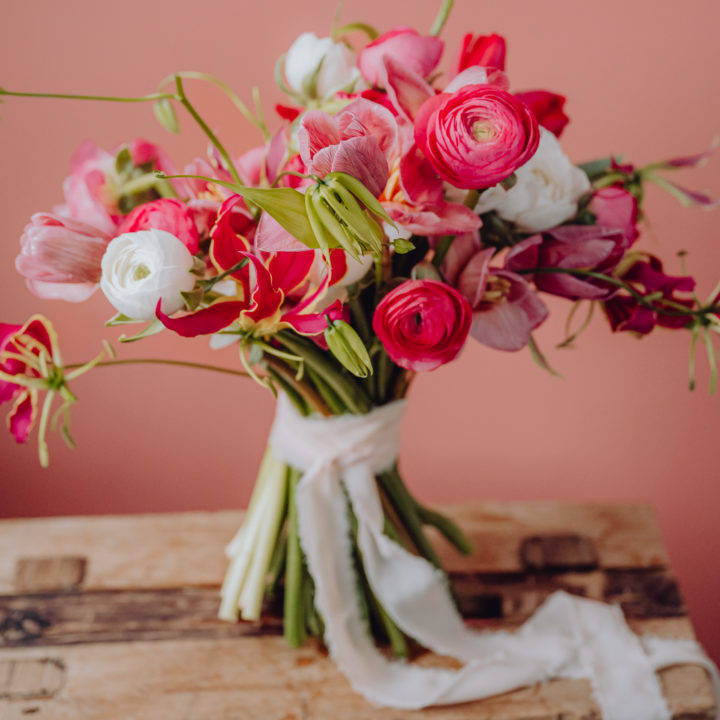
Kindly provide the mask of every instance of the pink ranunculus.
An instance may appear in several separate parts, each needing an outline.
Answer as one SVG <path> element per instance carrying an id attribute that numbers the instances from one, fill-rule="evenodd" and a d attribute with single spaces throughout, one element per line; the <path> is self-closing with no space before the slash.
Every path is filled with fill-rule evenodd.
<path id="1" fill-rule="evenodd" d="M 409 280 L 389 292 L 377 306 L 373 319 L 373 328 L 392 361 L 401 367 L 414 371 L 433 370 L 454 359 L 463 347 L 470 329 L 472 311 L 468 302 L 458 291 L 443 282 L 425 279 L 421 280 Z"/>
<path id="2" fill-rule="evenodd" d="M 136 207 L 121 223 L 118 234 L 129 233 L 145 230 L 153 229 L 166 231 L 178 238 L 187 248 L 190 253 L 194 255 L 199 250 L 199 235 L 190 210 L 186 204 L 174 198 L 162 198 Z"/>
<path id="3" fill-rule="evenodd" d="M 39 297 L 49 299 L 61 299 L 77 303 L 88 298 L 96 290 L 101 274 L 101 259 L 111 238 L 105 232 L 77 220 L 46 213 L 35 213 L 24 230 L 20 240 L 21 250 L 15 261 L 16 270 L 27 279 L 28 289 Z"/>
<path id="4" fill-rule="evenodd" d="M 505 70 L 506 48 L 506 40 L 501 36 L 496 34 L 475 36 L 467 33 L 463 38 L 456 67 L 458 74 L 469 67 L 478 66 L 501 69 Z"/>
<path id="5" fill-rule="evenodd" d="M 472 310 L 472 320 L 470 335 L 481 344 L 503 351 L 517 351 L 527 346 L 532 331 L 546 320 L 549 314 L 547 308 L 524 278 L 506 268 L 489 267 L 494 253 L 494 248 L 482 248 L 476 232 L 458 236 L 453 242 L 441 268 L 445 276 L 470 303 Z"/>
<path id="6" fill-rule="evenodd" d="M 358 66 L 365 80 L 372 86 L 385 88 L 387 77 L 384 59 L 389 57 L 402 63 L 407 70 L 426 79 L 437 66 L 444 48 L 444 42 L 436 36 L 422 36 L 414 29 L 404 26 L 399 26 L 383 34 L 364 48 L 360 53 L 358 59 Z"/>
<path id="7" fill-rule="evenodd" d="M 494 186 L 511 175 L 516 169 L 528 161 L 537 150 L 540 135 L 536 118 L 525 104 L 507 92 L 489 85 L 467 85 L 453 94 L 442 93 L 427 100 L 420 109 L 415 121 L 415 140 L 440 177 L 459 188 L 478 189 Z"/>
<path id="8" fill-rule="evenodd" d="M 543 90 L 515 93 L 515 97 L 521 100 L 529 107 L 536 117 L 540 126 L 545 127 L 558 138 L 561 134 L 570 120 L 563 110 L 566 100 L 565 96 Z"/>

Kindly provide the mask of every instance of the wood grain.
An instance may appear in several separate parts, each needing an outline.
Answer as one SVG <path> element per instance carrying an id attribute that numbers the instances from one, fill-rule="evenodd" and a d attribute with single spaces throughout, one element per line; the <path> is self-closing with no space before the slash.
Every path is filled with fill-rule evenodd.
<path id="1" fill-rule="evenodd" d="M 286 647 L 278 620 L 267 612 L 262 623 L 230 625 L 216 619 L 218 587 L 226 565 L 222 549 L 240 524 L 240 512 L 0 521 L 0 720 L 12 720 L 36 716 L 53 720 L 227 720 L 435 720 L 600 720 L 588 682 L 576 680 L 553 681 L 474 703 L 415 712 L 374 708 L 354 692 L 322 649 L 313 644 L 296 651 Z M 436 545 L 451 570 L 462 613 L 477 629 L 515 629 L 555 589 L 619 603 L 636 632 L 671 637 L 694 637 L 651 510 L 644 506 L 535 503 L 489 505 L 448 509 L 468 532 L 477 547 L 473 557 L 460 558 L 440 540 Z M 663 688 L 676 720 L 713 720 L 714 706 L 705 670 L 685 665 L 661 672 Z M 421 664 L 444 664 L 448 661 L 426 653 L 415 661 Z"/>

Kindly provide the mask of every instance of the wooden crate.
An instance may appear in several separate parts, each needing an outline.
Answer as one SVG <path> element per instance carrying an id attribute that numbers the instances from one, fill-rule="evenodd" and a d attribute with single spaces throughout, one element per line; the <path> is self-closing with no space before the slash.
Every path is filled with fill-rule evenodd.
<path id="1" fill-rule="evenodd" d="M 586 680 L 557 680 L 483 701 L 419 712 L 375 708 L 353 692 L 324 652 L 313 644 L 296 651 L 286 647 L 277 621 L 232 625 L 216 620 L 218 589 L 225 567 L 222 549 L 242 520 L 239 512 L 16 520 L 0 521 L 0 719 L 35 717 L 59 720 L 407 720 L 425 718 L 456 720 L 594 720 L 601 718 Z M 688 638 L 694 636 L 651 510 L 643 506 L 539 503 L 487 504 L 446 509 L 472 536 L 478 552 L 471 558 L 461 558 L 436 538 L 437 546 L 454 579 L 464 614 L 473 625 L 486 628 L 512 628 L 524 621 L 550 592 L 560 588 L 583 596 L 621 603 L 632 628 L 641 633 Z M 685 666 L 662 671 L 661 678 L 668 702 L 677 720 L 711 720 L 715 715 L 708 675 L 699 667 Z"/>

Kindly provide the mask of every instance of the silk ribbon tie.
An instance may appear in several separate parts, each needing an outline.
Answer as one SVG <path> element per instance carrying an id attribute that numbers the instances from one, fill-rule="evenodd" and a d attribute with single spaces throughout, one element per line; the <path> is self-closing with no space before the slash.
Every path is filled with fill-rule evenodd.
<path id="1" fill-rule="evenodd" d="M 620 608 L 557 591 L 515 632 L 476 632 L 467 628 L 455 607 L 444 575 L 424 559 L 410 553 L 383 533 L 384 517 L 375 475 L 395 465 L 400 444 L 400 427 L 405 401 L 396 401 L 364 415 L 345 415 L 326 418 L 301 416 L 284 396 L 280 397 L 269 443 L 277 457 L 304 473 L 296 490 L 299 537 L 315 587 L 315 603 L 325 623 L 325 640 L 331 655 L 354 689 L 374 703 L 406 709 L 458 703 L 488 697 L 557 677 L 589 678 L 604 720 L 668 720 L 672 718 L 655 671 L 676 664 L 700 664 L 711 674 L 716 697 L 720 697 L 718 671 L 695 641 L 638 637 L 628 628 Z M 357 519 L 357 540 L 369 584 L 381 604 L 399 628 L 426 648 L 466 663 L 460 670 L 421 667 L 401 660 L 388 660 L 376 648 L 365 625 L 353 566 L 348 501 Z"/>

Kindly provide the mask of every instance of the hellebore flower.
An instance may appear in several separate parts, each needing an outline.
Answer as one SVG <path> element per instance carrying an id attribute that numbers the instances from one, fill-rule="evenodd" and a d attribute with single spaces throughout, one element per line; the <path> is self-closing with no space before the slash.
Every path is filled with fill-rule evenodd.
<path id="1" fill-rule="evenodd" d="M 443 273 L 447 279 L 469 302 L 472 309 L 472 322 L 469 334 L 481 344 L 503 351 L 518 351 L 528 344 L 532 331 L 546 320 L 549 312 L 544 304 L 523 277 L 506 269 L 489 267 L 494 252 L 493 248 L 482 249 L 476 234 L 457 236 L 450 247 L 443 264 Z"/>
<path id="2" fill-rule="evenodd" d="M 28 287 L 33 294 L 46 299 L 61 299 L 73 302 L 82 302 L 94 293 L 101 276 L 101 261 L 110 239 L 106 233 L 80 221 L 47 213 L 38 213 L 32 216 L 21 237 L 21 250 L 15 261 L 16 270 L 27 279 Z"/>

